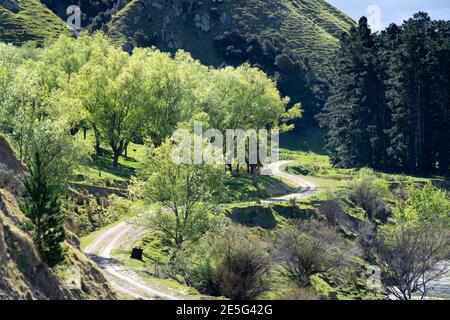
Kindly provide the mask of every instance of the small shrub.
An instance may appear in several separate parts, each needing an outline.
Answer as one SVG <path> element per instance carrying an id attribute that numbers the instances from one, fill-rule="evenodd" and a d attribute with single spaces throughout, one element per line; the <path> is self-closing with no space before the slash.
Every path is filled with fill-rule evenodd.
<path id="1" fill-rule="evenodd" d="M 95 196 L 96 202 L 98 206 L 102 206 L 102 199 L 99 193 L 96 193 Z"/>
<path id="2" fill-rule="evenodd" d="M 306 287 L 310 286 L 310 277 L 319 273 L 334 272 L 338 272 L 345 267 L 350 264 L 349 253 L 349 249 L 343 239 L 339 236 L 335 230 L 324 223 L 314 220 L 299 223 L 295 228 L 283 232 L 280 236 L 276 246 L 277 248 L 276 253 L 277 259 L 281 264 L 283 268 L 283 273 L 289 278 L 297 283 L 301 287 Z"/>
<path id="3" fill-rule="evenodd" d="M 339 221 L 339 217 L 341 216 L 343 210 L 341 204 L 338 199 L 331 197 L 329 197 L 330 199 L 322 204 L 321 208 L 320 209 L 322 213 L 324 213 L 327 219 L 329 224 L 332 226 L 337 226 Z"/>
<path id="4" fill-rule="evenodd" d="M 0 164 L 0 188 L 6 188 L 14 192 L 16 192 L 20 189 L 21 183 L 21 182 L 17 176 L 14 172 L 14 171 L 8 169 L 5 164 Z"/>
<path id="5" fill-rule="evenodd" d="M 271 269 L 271 261 L 260 239 L 251 236 L 245 228 L 237 227 L 227 228 L 221 235 L 207 237 L 192 251 L 185 251 L 178 259 L 178 269 L 183 273 L 187 283 L 206 295 L 224 296 L 234 300 L 252 300 L 271 289 L 271 284 L 269 277 Z"/>
<path id="6" fill-rule="evenodd" d="M 88 195 L 80 194 L 78 195 L 77 196 L 75 202 L 78 206 L 88 205 L 89 203 L 89 197 Z"/>
<path id="7" fill-rule="evenodd" d="M 349 184 L 350 189 L 349 194 L 350 200 L 363 208 L 367 216 L 371 221 L 374 217 L 377 211 L 381 211 L 385 205 L 384 199 L 390 195 L 387 182 L 383 179 L 377 177 L 373 171 L 373 170 L 365 168 L 360 170 L 357 177 Z"/>

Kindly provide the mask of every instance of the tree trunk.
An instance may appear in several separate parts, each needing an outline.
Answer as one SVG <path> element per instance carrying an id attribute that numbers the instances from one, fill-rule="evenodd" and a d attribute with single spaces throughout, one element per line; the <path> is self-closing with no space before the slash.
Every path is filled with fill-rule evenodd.
<path id="1" fill-rule="evenodd" d="M 253 165 L 250 165 L 252 177 L 252 182 L 255 187 L 259 186 L 258 185 L 257 170 L 257 166 L 252 164 Z"/>
<path id="2" fill-rule="evenodd" d="M 95 139 L 95 149 L 96 155 L 100 155 L 101 153 L 100 145 L 101 143 L 100 138 L 100 134 L 95 126 L 92 128 L 94 129 Z"/>
<path id="3" fill-rule="evenodd" d="M 119 169 L 118 168 L 119 163 L 118 163 L 121 152 L 120 150 L 115 150 L 113 151 L 114 153 L 114 158 L 113 165 L 115 169 Z"/>
<path id="4" fill-rule="evenodd" d="M 85 128 L 83 128 L 83 135 L 85 141 L 87 138 L 87 129 Z"/>
<path id="5" fill-rule="evenodd" d="M 128 147 L 129 143 L 126 143 L 124 149 L 124 155 L 127 159 L 128 155 Z"/>

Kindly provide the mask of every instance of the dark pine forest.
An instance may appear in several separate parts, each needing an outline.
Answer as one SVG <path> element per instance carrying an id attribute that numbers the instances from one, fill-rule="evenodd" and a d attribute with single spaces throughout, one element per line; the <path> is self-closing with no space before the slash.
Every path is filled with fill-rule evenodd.
<path id="1" fill-rule="evenodd" d="M 413 174 L 449 174 L 450 140 L 450 21 L 434 21 L 425 13 L 418 13 L 400 26 L 393 24 L 380 33 L 372 33 L 365 17 L 360 20 L 358 26 L 352 28 L 349 34 L 344 34 L 341 39 L 341 46 L 336 55 L 335 62 L 336 71 L 331 95 L 318 118 L 322 126 L 329 130 L 326 137 L 327 147 L 334 164 L 339 167 L 371 167 L 382 171 L 401 172 Z"/>

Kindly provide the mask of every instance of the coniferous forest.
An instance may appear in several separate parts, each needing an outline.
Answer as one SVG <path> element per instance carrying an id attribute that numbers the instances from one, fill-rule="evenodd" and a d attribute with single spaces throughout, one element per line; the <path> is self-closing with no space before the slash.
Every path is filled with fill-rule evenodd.
<path id="1" fill-rule="evenodd" d="M 328 129 L 327 140 L 327 148 L 334 164 L 340 167 L 372 167 L 380 170 L 419 174 L 449 174 L 450 140 L 450 21 L 434 21 L 425 13 L 418 13 L 400 26 L 393 24 L 380 33 L 372 33 L 365 18 L 360 19 L 359 24 L 341 37 L 341 46 L 335 58 L 336 68 L 333 91 L 323 111 L 318 117 L 322 125 Z"/>

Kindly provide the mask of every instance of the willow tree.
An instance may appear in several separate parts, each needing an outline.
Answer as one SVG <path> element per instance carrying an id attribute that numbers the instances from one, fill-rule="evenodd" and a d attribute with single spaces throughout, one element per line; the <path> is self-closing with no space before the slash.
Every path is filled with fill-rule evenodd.
<path id="1" fill-rule="evenodd" d="M 218 221 L 214 214 L 214 208 L 224 188 L 224 182 L 227 175 L 222 164 L 206 164 L 176 163 L 175 158 L 183 159 L 185 150 L 177 149 L 170 139 L 166 139 L 160 147 L 150 150 L 149 159 L 143 166 L 139 173 L 138 178 L 133 181 L 131 189 L 133 194 L 144 199 L 149 202 L 160 205 L 161 209 L 150 216 L 150 226 L 164 234 L 174 245 L 176 249 L 180 249 L 185 243 L 192 243 L 197 241 L 207 232 L 216 226 Z"/>
<path id="2" fill-rule="evenodd" d="M 204 102 L 204 107 L 210 118 L 210 125 L 224 132 L 229 129 L 253 130 L 257 131 L 261 129 L 278 129 L 282 132 L 292 130 L 293 126 L 290 121 L 302 116 L 302 112 L 300 104 L 290 105 L 290 99 L 287 97 L 282 97 L 279 92 L 274 81 L 269 78 L 264 72 L 247 64 L 236 68 L 230 67 L 210 71 L 210 75 L 211 80 L 209 86 L 205 88 L 207 98 Z M 256 185 L 256 177 L 257 169 L 262 163 L 248 165 L 254 175 Z M 248 140 L 240 141 L 235 137 L 237 143 L 242 143 L 247 144 Z"/>
<path id="3" fill-rule="evenodd" d="M 141 132 L 145 125 L 146 116 L 145 111 L 145 98 L 142 87 L 146 84 L 145 69 L 138 56 L 131 56 L 120 50 L 110 46 L 105 55 L 99 55 L 93 58 L 81 68 L 74 81 L 80 96 L 81 103 L 89 113 L 92 122 L 98 132 L 106 141 L 113 151 L 114 167 L 117 168 L 119 158 L 130 141 Z"/>

